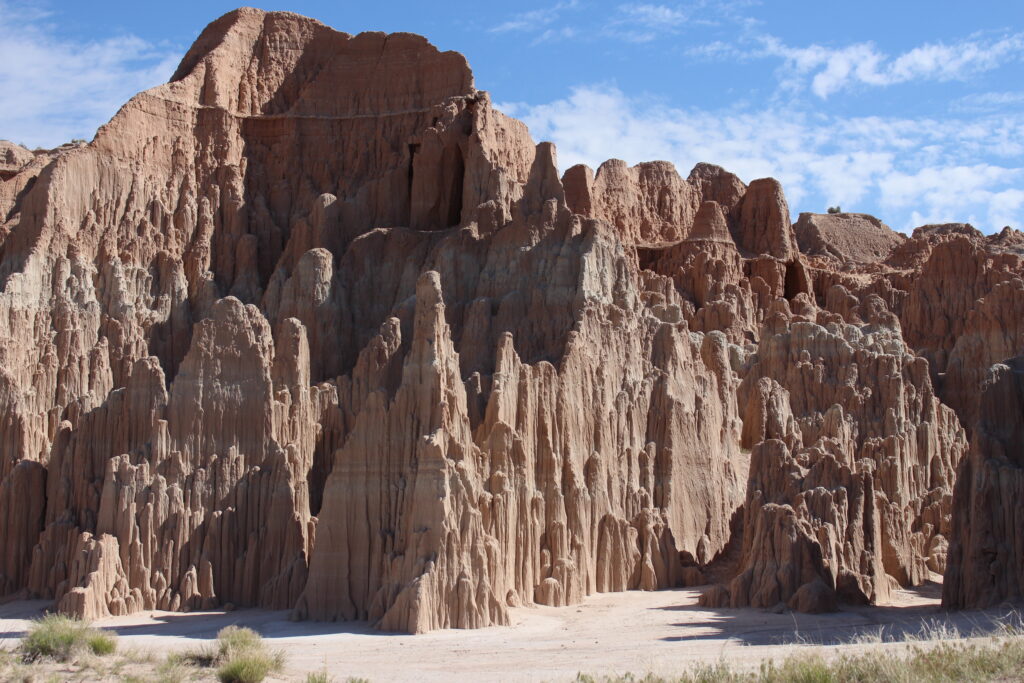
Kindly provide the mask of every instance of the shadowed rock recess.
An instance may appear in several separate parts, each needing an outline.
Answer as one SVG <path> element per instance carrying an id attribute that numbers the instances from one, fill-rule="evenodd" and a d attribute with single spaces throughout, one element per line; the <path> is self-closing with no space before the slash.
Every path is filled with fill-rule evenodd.
<path id="1" fill-rule="evenodd" d="M 706 584 L 704 604 L 827 610 L 842 602 L 883 603 L 895 587 L 918 585 L 950 568 L 946 599 L 955 606 L 987 604 L 1021 594 L 1023 400 L 1015 356 L 1024 353 L 1022 234 L 1009 229 L 990 238 L 964 225 L 926 226 L 904 239 L 870 216 L 803 216 L 795 231 L 780 183 L 764 178 L 747 184 L 721 168 L 701 163 L 685 179 L 667 162 L 574 167 L 559 178 L 553 145 L 533 142 L 525 126 L 493 109 L 462 57 L 409 34 L 344 34 L 298 15 L 242 9 L 218 19 L 203 32 L 169 83 L 137 95 L 87 144 L 34 153 L 5 142 L 0 152 L 0 595 L 52 599 L 60 610 L 90 618 L 154 609 L 185 611 L 229 604 L 293 610 L 297 618 L 371 621 L 383 629 L 412 632 L 506 624 L 511 605 L 570 605 L 595 592 Z"/>

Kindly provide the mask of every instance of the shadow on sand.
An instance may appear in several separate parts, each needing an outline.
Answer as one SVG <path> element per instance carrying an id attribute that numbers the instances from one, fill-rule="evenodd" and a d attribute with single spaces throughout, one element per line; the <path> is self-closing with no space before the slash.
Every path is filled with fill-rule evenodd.
<path id="1" fill-rule="evenodd" d="M 289 610 L 273 611 L 258 609 L 238 609 L 230 611 L 218 610 L 184 613 L 157 612 L 149 614 L 150 621 L 144 623 L 118 624 L 116 618 L 95 623 L 94 627 L 123 636 L 151 636 L 172 637 L 201 640 L 213 640 L 222 628 L 231 625 L 250 627 L 266 639 L 314 636 L 343 633 L 374 637 L 401 637 L 409 634 L 384 632 L 376 629 L 368 622 L 331 622 L 291 621 Z M 43 617 L 52 605 L 51 601 L 19 601 L 0 605 L 0 639 L 20 639 L 26 634 L 27 620 Z"/>
<path id="2" fill-rule="evenodd" d="M 939 607 L 941 585 L 933 583 L 901 592 L 897 604 L 890 606 L 843 606 L 839 612 L 824 614 L 803 614 L 787 610 L 778 612 L 749 608 L 704 608 L 696 605 L 696 595 L 704 588 L 678 589 L 679 603 L 645 608 L 673 615 L 658 641 L 674 643 L 714 641 L 763 646 L 794 645 L 837 645 L 854 643 L 895 642 L 975 635 L 993 635 L 1005 632 L 1006 625 L 1024 630 L 1022 613 L 1010 605 L 984 610 L 952 612 Z M 115 618 L 95 623 L 96 627 L 123 636 L 202 640 L 212 640 L 222 628 L 231 625 L 250 627 L 267 639 L 313 638 L 341 634 L 370 638 L 417 638 L 403 633 L 389 633 L 376 630 L 369 622 L 331 622 L 291 621 L 289 610 L 239 609 L 180 613 L 161 612 L 137 614 L 129 618 Z M 17 639 L 23 637 L 29 620 L 43 615 L 52 603 L 45 601 L 19 601 L 0 605 L 0 639 Z"/>
<path id="3" fill-rule="evenodd" d="M 710 640 L 734 640 L 746 645 L 837 645 L 861 642 L 902 642 L 940 638 L 994 635 L 1005 633 L 1007 627 L 1022 629 L 1024 621 L 1019 605 L 1007 605 L 985 610 L 949 611 L 940 607 L 941 584 L 930 582 L 922 586 L 900 591 L 912 599 L 908 605 L 874 606 L 843 605 L 838 612 L 822 614 L 805 614 L 787 610 L 779 611 L 745 608 L 710 608 L 688 605 L 652 608 L 690 614 L 694 618 L 672 624 L 680 633 L 665 636 L 661 640 L 671 642 Z"/>

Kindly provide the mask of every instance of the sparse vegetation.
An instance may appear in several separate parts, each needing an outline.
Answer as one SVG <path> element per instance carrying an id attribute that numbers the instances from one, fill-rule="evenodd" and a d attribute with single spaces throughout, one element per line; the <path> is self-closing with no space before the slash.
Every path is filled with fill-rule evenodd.
<path id="1" fill-rule="evenodd" d="M 222 683 L 258 683 L 271 673 L 280 670 L 284 663 L 283 653 L 265 650 L 262 639 L 255 631 L 243 627 L 227 626 L 218 633 L 217 676 Z"/>
<path id="2" fill-rule="evenodd" d="M 578 683 L 780 683 L 792 681 L 812 683 L 951 683 L 955 681 L 1024 682 L 1024 633 L 1021 616 L 1012 613 L 993 625 L 981 626 L 967 634 L 941 620 L 924 624 L 918 633 L 890 632 L 883 625 L 840 642 L 844 649 L 821 648 L 820 641 L 796 636 L 792 656 L 745 665 L 722 661 L 688 668 L 683 663 L 677 676 L 640 675 L 602 676 L 577 675 Z M 52 614 L 35 622 L 17 649 L 0 650 L 0 680 L 113 680 L 143 683 L 177 683 L 218 680 L 227 683 L 258 683 L 283 670 L 284 654 L 268 648 L 258 633 L 247 628 L 229 627 L 221 630 L 216 641 L 193 651 L 172 653 L 163 658 L 130 648 L 117 648 L 113 637 L 80 621 Z M 298 678 L 309 683 L 367 683 L 365 679 L 331 675 L 325 662 L 322 669 Z"/>
<path id="3" fill-rule="evenodd" d="M 166 659 L 157 666 L 155 671 L 157 683 L 180 683 L 191 678 L 191 667 L 182 657 L 174 655 L 169 655 Z"/>
<path id="4" fill-rule="evenodd" d="M 112 654 L 117 649 L 117 644 L 116 637 L 107 632 L 97 631 L 87 635 L 86 642 L 90 651 L 97 656 L 104 656 Z"/>
<path id="5" fill-rule="evenodd" d="M 819 683 L 953 683 L 959 681 L 1024 682 L 1024 636 L 1015 632 L 1005 636 L 972 640 L 942 640 L 934 646 L 912 640 L 908 647 L 884 647 L 879 640 L 872 650 L 826 658 L 818 654 L 795 654 L 779 662 L 766 659 L 757 670 L 746 671 L 722 661 L 697 667 L 676 677 L 666 678 L 650 675 L 639 677 L 628 674 L 622 676 L 596 677 L 580 674 L 576 679 L 581 683 L 778 683 L 798 682 Z M 960 635 L 950 634 L 953 639 Z"/>
<path id="6" fill-rule="evenodd" d="M 34 622 L 19 647 L 23 661 L 30 662 L 43 658 L 48 658 L 63 662 L 77 655 L 89 652 L 98 656 L 106 656 L 116 651 L 116 637 L 111 634 L 91 628 L 86 622 L 59 614 L 50 614 Z"/>
<path id="7" fill-rule="evenodd" d="M 25 636 L 14 650 L 0 650 L 0 680 L 113 680 L 143 683 L 180 683 L 197 680 L 217 680 L 229 683 L 259 683 L 269 675 L 282 670 L 285 659 L 283 652 L 268 649 L 259 634 L 251 629 L 233 626 L 221 629 L 215 643 L 185 652 L 176 652 L 160 657 L 133 649 L 118 651 L 116 638 L 113 634 L 90 627 L 88 623 L 61 615 L 49 615 L 32 622 Z M 332 681 L 326 670 L 309 676 L 310 681 Z"/>
<path id="8" fill-rule="evenodd" d="M 842 213 L 842 211 L 841 207 L 837 205 L 838 206 L 830 206 L 827 210 L 828 214 L 837 214 Z"/>
<path id="9" fill-rule="evenodd" d="M 218 656 L 220 660 L 226 660 L 237 654 L 259 649 L 262 644 L 262 637 L 253 630 L 249 628 L 232 625 L 221 629 L 217 636 Z"/>
<path id="10" fill-rule="evenodd" d="M 264 680 L 270 673 L 280 670 L 283 665 L 283 655 L 279 653 L 271 653 L 259 650 L 250 650 L 237 653 L 217 668 L 217 677 L 223 683 L 258 683 Z"/>

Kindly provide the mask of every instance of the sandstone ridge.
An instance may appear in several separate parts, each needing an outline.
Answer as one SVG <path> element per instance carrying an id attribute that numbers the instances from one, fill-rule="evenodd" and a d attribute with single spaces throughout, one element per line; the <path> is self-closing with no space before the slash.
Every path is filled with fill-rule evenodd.
<path id="1" fill-rule="evenodd" d="M 560 178 L 553 144 L 533 142 L 525 126 L 494 109 L 462 58 L 411 34 L 345 34 L 298 15 L 240 8 L 207 26 L 168 83 L 133 97 L 89 144 L 36 153 L 0 145 L 0 548 L 0 595 L 51 599 L 59 610 L 92 618 L 152 609 L 189 611 L 231 604 L 294 610 L 296 618 L 371 621 L 383 629 L 412 632 L 506 624 L 511 605 L 570 605 L 595 592 L 707 584 L 704 604 L 826 610 L 843 601 L 882 603 L 896 586 L 979 571 L 965 507 L 977 508 L 956 485 L 957 469 L 975 475 L 1005 439 L 989 421 L 974 429 L 987 398 L 1011 381 L 988 367 L 1023 351 L 1024 330 L 1002 324 L 1018 312 L 1023 291 L 1020 232 L 989 238 L 962 226 L 923 228 L 910 239 L 895 237 L 876 219 L 856 217 L 877 240 L 833 241 L 839 227 L 803 217 L 794 227 L 780 183 L 768 178 L 745 183 L 720 167 L 700 163 L 685 179 L 667 162 L 570 167 Z M 952 605 L 988 603 L 1020 589 L 1008 577 L 980 595 L 949 587 Z"/>

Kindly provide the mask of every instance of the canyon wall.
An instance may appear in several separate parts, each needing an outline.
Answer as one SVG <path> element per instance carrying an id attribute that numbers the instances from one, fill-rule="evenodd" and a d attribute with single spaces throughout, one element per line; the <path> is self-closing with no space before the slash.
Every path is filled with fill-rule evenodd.
<path id="1" fill-rule="evenodd" d="M 781 185 L 771 178 L 744 182 L 719 167 L 700 163 L 685 179 L 667 162 L 570 167 L 560 178 L 553 144 L 533 142 L 525 126 L 494 109 L 462 58 L 411 34 L 344 34 L 298 15 L 241 9 L 207 26 L 168 83 L 135 96 L 90 142 L 34 153 L 5 142 L 0 157 L 0 595 L 50 599 L 63 611 L 92 618 L 150 609 L 187 610 L 230 604 L 292 609 L 297 618 L 371 621 L 383 629 L 414 632 L 507 623 L 509 606 L 571 604 L 594 592 L 718 583 L 701 598 L 707 605 L 833 609 L 838 601 L 884 603 L 894 588 L 981 570 L 963 481 L 983 471 L 1001 423 L 978 421 L 997 382 L 988 367 L 1023 351 L 1024 333 L 1012 325 L 1023 291 L 1020 232 L 985 237 L 968 226 L 925 226 L 906 239 L 869 216 L 803 216 L 794 227 Z M 1009 582 L 981 596 L 960 592 L 964 606 L 1008 593 Z"/>

